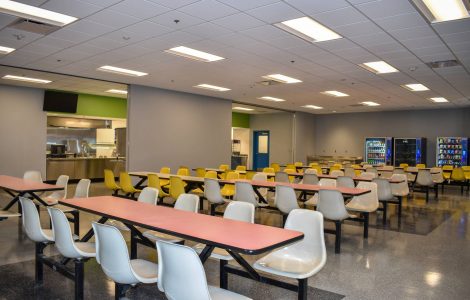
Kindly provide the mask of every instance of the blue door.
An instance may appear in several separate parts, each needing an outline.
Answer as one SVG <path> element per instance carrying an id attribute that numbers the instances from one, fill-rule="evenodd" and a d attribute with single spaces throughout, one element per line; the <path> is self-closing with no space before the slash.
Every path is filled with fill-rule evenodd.
<path id="1" fill-rule="evenodd" d="M 256 170 L 264 168 L 269 166 L 269 131 L 254 131 L 253 136 L 253 169 Z"/>

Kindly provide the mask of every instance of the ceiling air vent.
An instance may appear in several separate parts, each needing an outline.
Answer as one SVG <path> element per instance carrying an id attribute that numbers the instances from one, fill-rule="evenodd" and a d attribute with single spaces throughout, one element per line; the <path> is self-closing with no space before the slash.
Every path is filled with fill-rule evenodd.
<path id="1" fill-rule="evenodd" d="M 277 81 L 271 80 L 264 80 L 266 81 L 261 81 L 256 83 L 262 85 L 266 86 L 277 85 L 282 83 Z"/>
<path id="2" fill-rule="evenodd" d="M 452 67 L 460 65 L 460 63 L 456 60 L 448 60 L 444 61 L 439 61 L 425 63 L 431 68 L 439 68 Z"/>
<path id="3" fill-rule="evenodd" d="M 36 21 L 20 18 L 9 25 L 8 27 L 18 29 L 24 31 L 42 35 L 46 35 L 53 32 L 57 30 L 62 27 L 51 25 Z"/>

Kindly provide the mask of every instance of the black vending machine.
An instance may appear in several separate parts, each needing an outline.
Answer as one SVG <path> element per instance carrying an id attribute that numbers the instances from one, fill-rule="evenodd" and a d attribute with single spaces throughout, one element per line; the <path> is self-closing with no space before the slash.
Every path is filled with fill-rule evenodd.
<path id="1" fill-rule="evenodd" d="M 402 163 L 408 164 L 410 166 L 415 166 L 418 164 L 426 164 L 426 138 L 395 138 L 394 148 L 394 166 L 398 167 Z"/>

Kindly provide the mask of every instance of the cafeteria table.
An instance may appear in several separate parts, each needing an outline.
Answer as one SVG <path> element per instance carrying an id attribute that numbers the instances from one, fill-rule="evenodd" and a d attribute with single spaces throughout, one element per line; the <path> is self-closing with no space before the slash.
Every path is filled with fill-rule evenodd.
<path id="1" fill-rule="evenodd" d="M 189 191 L 195 188 L 199 188 L 203 189 L 204 179 L 205 178 L 193 176 L 186 176 L 174 174 L 161 173 L 145 171 L 134 171 L 129 173 L 130 176 L 141 178 L 140 179 L 136 185 L 135 183 L 135 188 L 139 189 L 143 187 L 144 184 L 147 180 L 148 174 L 153 174 L 157 175 L 160 179 L 168 179 L 172 176 L 180 177 L 184 182 L 188 183 L 188 184 L 185 188 L 186 191 Z"/>
<path id="2" fill-rule="evenodd" d="M 100 216 L 99 223 L 104 223 L 109 219 L 119 220 L 131 230 L 131 258 L 135 259 L 137 255 L 137 242 L 155 248 L 156 244 L 145 237 L 137 227 L 172 235 L 183 239 L 205 244 L 206 246 L 199 256 L 203 263 L 208 259 L 215 247 L 225 249 L 244 270 L 230 266 L 224 262 L 220 261 L 220 287 L 228 289 L 228 273 L 244 276 L 262 282 L 274 285 L 298 292 L 300 299 L 307 299 L 307 279 L 298 279 L 298 285 L 288 283 L 260 275 L 240 254 L 249 255 L 259 255 L 290 244 L 303 239 L 303 233 L 286 229 L 239 221 L 163 207 L 112 196 L 100 196 L 98 197 L 68 199 L 59 201 L 60 204 Z M 88 241 L 94 234 L 92 228 L 82 239 L 82 243 Z"/>
<path id="3" fill-rule="evenodd" d="M 47 184 L 15 177 L 3 175 L 0 175 L 0 189 L 2 189 L 11 196 L 14 198 L 1 210 L 6 211 L 12 207 L 16 203 L 18 203 L 18 210 L 20 214 L 21 212 L 19 198 L 24 197 L 29 195 L 40 203 L 45 206 L 49 206 L 49 204 L 47 203 L 38 196 L 37 193 L 51 191 L 63 190 L 65 188 L 55 185 Z"/>
<path id="4" fill-rule="evenodd" d="M 368 178 L 363 178 L 359 176 L 355 176 L 351 178 L 356 182 L 361 181 L 370 182 L 373 180 Z M 328 179 L 337 179 L 338 177 L 339 176 L 335 176 L 324 174 L 320 175 L 317 175 L 319 179 L 325 178 Z M 406 180 L 400 180 L 388 178 L 386 179 L 392 184 L 396 184 L 404 182 Z M 376 178 L 380 178 L 382 177 L 378 177 Z"/>

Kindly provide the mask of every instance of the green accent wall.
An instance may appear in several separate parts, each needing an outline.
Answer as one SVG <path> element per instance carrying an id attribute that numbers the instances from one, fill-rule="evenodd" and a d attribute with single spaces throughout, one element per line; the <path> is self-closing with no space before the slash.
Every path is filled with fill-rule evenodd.
<path id="1" fill-rule="evenodd" d="M 232 112 L 232 127 L 250 128 L 250 115 L 248 114 L 238 113 L 236 112 Z"/>
<path id="2" fill-rule="evenodd" d="M 127 118 L 127 99 L 111 97 L 94 95 L 86 94 L 79 94 L 78 98 L 77 109 L 76 115 L 94 116 L 99 117 L 122 118 Z"/>

